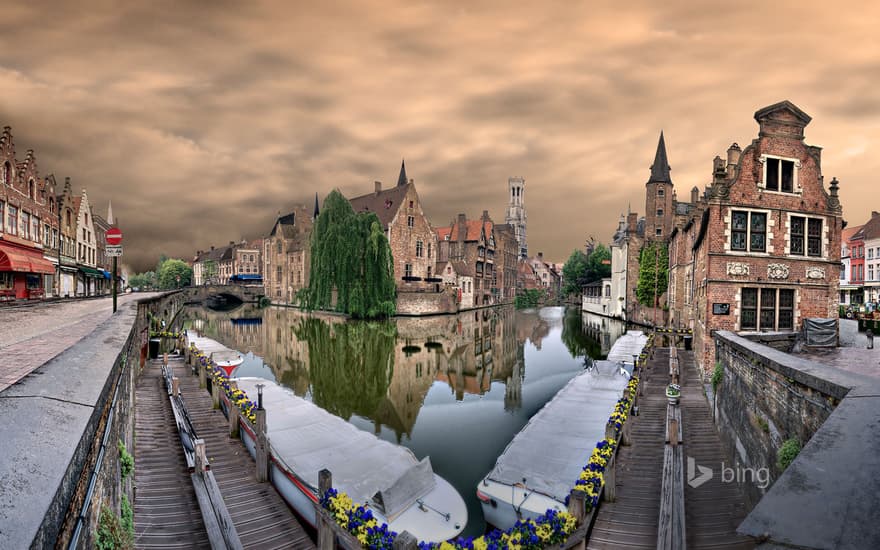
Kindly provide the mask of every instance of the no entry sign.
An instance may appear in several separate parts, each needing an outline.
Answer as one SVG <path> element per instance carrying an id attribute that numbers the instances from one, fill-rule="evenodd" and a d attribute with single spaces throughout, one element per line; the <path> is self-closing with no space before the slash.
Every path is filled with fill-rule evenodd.
<path id="1" fill-rule="evenodd" d="M 115 227 L 107 230 L 106 235 L 106 240 L 107 244 L 112 245 L 117 245 L 121 244 L 122 240 L 122 233 L 120 229 Z"/>

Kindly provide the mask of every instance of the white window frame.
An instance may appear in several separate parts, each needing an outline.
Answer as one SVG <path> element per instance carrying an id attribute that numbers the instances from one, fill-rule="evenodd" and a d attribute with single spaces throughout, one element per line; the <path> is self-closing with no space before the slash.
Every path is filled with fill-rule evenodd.
<path id="1" fill-rule="evenodd" d="M 725 219 L 725 249 L 727 253 L 740 255 L 755 256 L 767 256 L 773 253 L 773 240 L 775 223 L 770 210 L 757 209 L 745 207 L 735 207 L 731 206 L 727 211 Z M 734 211 L 746 212 L 748 216 L 746 232 L 747 246 L 746 250 L 736 250 L 732 249 L 733 215 Z M 765 214 L 766 218 L 765 241 L 765 251 L 751 251 L 751 217 L 752 213 Z"/>
<path id="2" fill-rule="evenodd" d="M 759 161 L 762 166 L 762 175 L 761 180 L 757 184 L 759 188 L 768 193 L 773 193 L 790 196 L 803 194 L 803 188 L 799 180 L 799 170 L 802 164 L 800 159 L 773 155 L 764 154 L 759 156 Z M 779 170 L 779 190 L 771 190 L 766 188 L 767 176 L 768 159 L 776 159 L 780 161 L 788 161 L 793 163 L 792 188 L 791 192 L 781 191 L 781 162 Z"/>

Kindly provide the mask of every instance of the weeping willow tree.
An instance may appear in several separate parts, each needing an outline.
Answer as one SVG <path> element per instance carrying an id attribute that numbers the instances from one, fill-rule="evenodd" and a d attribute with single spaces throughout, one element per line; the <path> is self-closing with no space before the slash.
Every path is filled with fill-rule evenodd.
<path id="1" fill-rule="evenodd" d="M 317 219 L 311 237 L 311 258 L 309 287 L 301 293 L 301 303 L 308 309 L 334 310 L 348 314 L 356 318 L 376 318 L 394 315 L 396 308 L 396 291 L 393 276 L 393 262 L 390 247 L 377 216 L 370 212 L 354 213 L 350 203 L 337 190 L 329 194 Z M 336 294 L 335 305 L 333 301 L 334 290 Z"/>
<path id="2" fill-rule="evenodd" d="M 396 341 L 396 324 L 392 321 L 353 321 L 331 324 L 316 318 L 304 318 L 293 328 L 297 338 L 308 343 L 309 363 L 308 375 L 314 403 L 337 416 L 347 419 L 353 414 L 375 419 L 379 406 L 386 395 L 394 373 L 394 352 Z"/>

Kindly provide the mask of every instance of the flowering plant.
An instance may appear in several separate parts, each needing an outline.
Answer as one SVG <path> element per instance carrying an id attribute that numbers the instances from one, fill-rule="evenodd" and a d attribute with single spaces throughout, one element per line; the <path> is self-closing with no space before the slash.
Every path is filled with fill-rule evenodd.
<path id="1" fill-rule="evenodd" d="M 171 331 L 150 331 L 150 337 L 152 338 L 159 337 L 163 337 L 172 338 L 176 339 L 180 337 L 180 333 Z"/>
<path id="2" fill-rule="evenodd" d="M 208 374 L 214 386 L 222 389 L 231 403 L 239 409 L 242 415 L 252 423 L 256 423 L 256 414 L 257 404 L 249 399 L 247 395 L 243 390 L 236 388 L 230 383 L 229 379 L 224 370 L 214 364 L 212 360 L 206 357 L 205 354 L 196 348 L 194 344 L 189 347 L 202 366 L 208 367 Z"/>
<path id="3" fill-rule="evenodd" d="M 329 511 L 337 523 L 354 536 L 364 547 L 372 549 L 391 549 L 397 533 L 389 530 L 387 524 L 383 523 L 379 525 L 377 520 L 373 516 L 372 511 L 361 505 L 355 505 L 350 497 L 345 493 L 340 493 L 336 490 L 331 488 L 320 499 L 321 506 Z"/>

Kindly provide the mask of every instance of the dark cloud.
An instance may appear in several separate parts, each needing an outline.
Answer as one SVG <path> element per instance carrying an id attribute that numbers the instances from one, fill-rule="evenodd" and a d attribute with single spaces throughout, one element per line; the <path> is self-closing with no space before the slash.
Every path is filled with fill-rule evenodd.
<path id="1" fill-rule="evenodd" d="M 607 242 L 622 211 L 644 211 L 644 187 L 660 130 L 664 131 L 679 197 L 709 181 L 712 158 L 735 140 L 745 147 L 758 133 L 752 114 L 760 107 L 788 98 L 813 116 L 806 141 L 822 146 L 825 177 L 838 176 L 847 219 L 859 224 L 875 208 L 872 180 L 880 165 L 873 151 L 880 139 L 880 97 L 875 81 L 880 65 L 880 39 L 873 27 L 880 11 L 873 3 L 846 10 L 834 4 L 801 1 L 721 3 L 695 10 L 693 2 L 558 2 L 536 6 L 504 2 L 388 2 L 381 5 L 351 2 L 187 1 L 63 3 L 35 0 L 6 5 L 0 23 L 0 124 L 12 125 L 19 156 L 34 148 L 41 173 L 72 177 L 75 189 L 85 187 L 98 213 L 111 201 L 126 233 L 126 261 L 140 269 L 152 266 L 160 253 L 190 258 L 195 250 L 266 233 L 277 214 L 338 188 L 350 196 L 371 192 L 374 179 L 393 186 L 403 156 L 434 225 L 445 225 L 460 211 L 476 217 L 486 208 L 497 221 L 504 221 L 508 176 L 525 176 L 529 247 L 561 262 L 590 235 Z"/>

